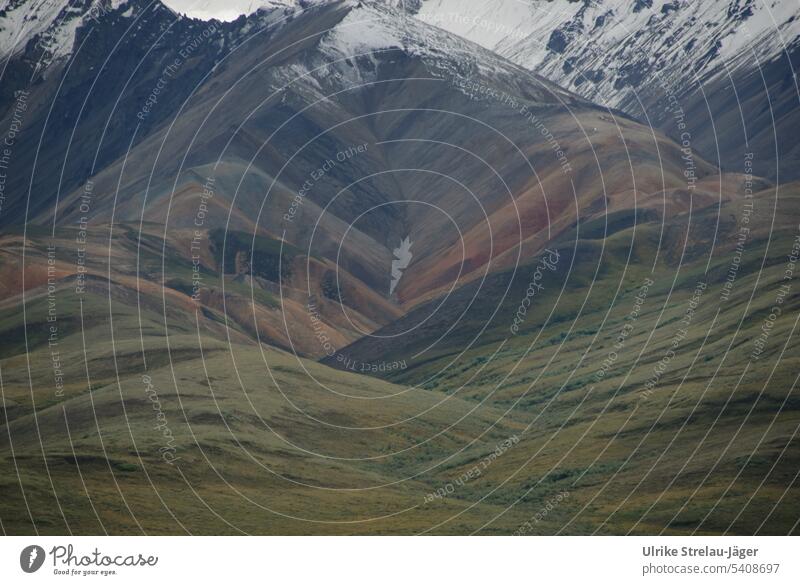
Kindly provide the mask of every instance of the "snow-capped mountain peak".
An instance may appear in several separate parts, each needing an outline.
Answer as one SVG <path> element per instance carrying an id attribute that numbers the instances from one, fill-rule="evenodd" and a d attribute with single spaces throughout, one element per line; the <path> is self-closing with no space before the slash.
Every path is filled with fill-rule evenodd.
<path id="1" fill-rule="evenodd" d="M 193 18 L 204 20 L 209 20 L 213 19 L 225 22 L 235 20 L 241 16 L 248 16 L 260 10 L 267 10 L 302 7 L 316 3 L 312 1 L 292 0 L 163 0 L 164 4 L 177 13 Z M 317 3 L 325 0 L 317 0 Z"/>
<path id="2" fill-rule="evenodd" d="M 568 0 L 527 1 L 513 0 L 423 0 L 417 12 L 418 18 L 476 42 L 582 95 L 616 107 L 625 107 L 640 81 L 658 73 L 661 83 L 671 90 L 685 87 L 688 78 L 704 79 L 758 59 L 769 60 L 800 36 L 800 7 L 795 0 L 613 0 L 580 1 Z"/>
<path id="3" fill-rule="evenodd" d="M 72 50 L 77 29 L 93 20 L 97 20 L 107 13 L 117 10 L 127 4 L 126 0 L 10 0 L 7 6 L 0 11 L 0 58 L 4 59 L 15 54 L 23 52 L 32 40 L 41 51 L 41 58 L 45 65 L 69 55 Z"/>

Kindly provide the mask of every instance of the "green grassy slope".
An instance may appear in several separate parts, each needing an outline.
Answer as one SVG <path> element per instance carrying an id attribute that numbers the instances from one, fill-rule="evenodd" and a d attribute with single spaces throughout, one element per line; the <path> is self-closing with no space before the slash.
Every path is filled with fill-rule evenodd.
<path id="1" fill-rule="evenodd" d="M 0 363 L 4 411 L 0 439 L 0 518 L 7 533 L 257 533 L 261 534 L 562 533 L 786 533 L 797 530 L 798 406 L 796 383 L 799 349 L 794 333 L 800 302 L 797 289 L 780 292 L 798 232 L 798 189 L 785 188 L 777 211 L 768 192 L 759 194 L 739 270 L 728 297 L 722 294 L 736 248 L 743 201 L 724 206 L 716 239 L 716 210 L 670 219 L 663 226 L 649 217 L 602 239 L 593 231 L 571 253 L 563 241 L 553 243 L 563 254 L 514 335 L 509 329 L 537 259 L 520 269 L 516 278 L 497 274 L 453 331 L 420 358 L 412 358 L 445 331 L 434 319 L 398 344 L 358 343 L 346 349 L 362 361 L 407 359 L 409 367 L 385 374 L 386 380 L 335 369 L 256 343 L 241 332 L 221 333 L 216 319 L 167 303 L 167 309 L 145 296 L 141 314 L 124 287 L 97 283 L 83 299 L 84 328 L 62 321 L 59 364 L 68 383 L 61 394 L 55 392 L 51 348 L 28 328 L 29 354 L 12 344 Z M 26 299 L 27 323 L 41 321 L 46 297 Z M 0 317 L 6 340 L 19 330 L 21 317 L 8 309 Z M 81 315 L 67 291 L 58 295 L 60 315 Z M 757 340 L 766 320 L 774 322 L 762 346 Z M 510 281 L 507 300 L 490 316 Z"/>

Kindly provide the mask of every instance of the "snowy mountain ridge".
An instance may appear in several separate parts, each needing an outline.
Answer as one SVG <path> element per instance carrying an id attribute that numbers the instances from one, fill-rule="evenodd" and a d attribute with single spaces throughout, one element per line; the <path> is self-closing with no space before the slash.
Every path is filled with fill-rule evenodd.
<path id="1" fill-rule="evenodd" d="M 475 42 L 567 88 L 604 105 L 633 111 L 637 87 L 650 75 L 658 75 L 658 83 L 670 92 L 726 74 L 739 67 L 763 63 L 773 59 L 800 38 L 800 4 L 790 0 L 491 0 L 382 0 L 387 4 L 414 15 L 419 19 Z M 175 11 L 197 18 L 234 19 L 236 14 L 248 14 L 262 8 L 305 6 L 334 0 L 233 0 L 223 3 L 213 0 L 166 0 L 166 4 Z"/>
<path id="2" fill-rule="evenodd" d="M 314 13 L 342 15 L 343 22 L 331 18 L 328 30 L 320 29 L 321 60 L 337 61 L 336 76 L 352 83 L 373 79 L 383 55 L 395 50 L 418 54 L 432 75 L 457 81 L 481 72 L 493 74 L 500 87 L 521 74 L 520 67 L 537 74 L 537 80 L 552 97 L 568 95 L 560 87 L 600 105 L 618 109 L 676 138 L 672 110 L 676 104 L 692 125 L 693 145 L 702 155 L 726 168 L 740 168 L 743 148 L 760 152 L 762 174 L 770 178 L 800 177 L 800 136 L 795 131 L 800 93 L 795 74 L 800 65 L 800 4 L 795 0 L 371 0 L 166 0 L 21 0 L 11 0 L 0 12 L 0 58 L 12 78 L 27 79 L 74 52 L 76 38 L 91 25 L 115 30 L 114 39 L 147 31 L 148 11 L 157 11 L 165 24 L 176 18 L 184 34 L 207 19 L 228 20 L 214 32 L 214 59 L 253 36 Z M 323 63 L 315 63 L 311 78 L 326 85 L 320 77 Z M 144 18 L 129 32 L 126 20 Z"/>
<path id="3" fill-rule="evenodd" d="M 423 0 L 416 17 L 481 44 L 571 90 L 605 105 L 631 110 L 637 86 L 658 74 L 660 83 L 670 91 L 683 89 L 695 82 L 722 76 L 743 65 L 754 66 L 774 58 L 800 38 L 800 4 L 791 0 L 602 0 L 584 1 L 556 0 L 548 1 L 496 0 L 489 3 L 476 0 Z"/>
<path id="4" fill-rule="evenodd" d="M 11 0 L 0 12 L 0 58 L 5 59 L 13 55 L 24 51 L 30 41 L 36 39 L 36 43 L 43 51 L 45 60 L 53 61 L 69 55 L 72 49 L 77 28 L 99 18 L 104 14 L 118 9 L 126 4 L 127 0 Z"/>
<path id="5" fill-rule="evenodd" d="M 279 8 L 295 8 L 303 3 L 293 0 L 227 0 L 223 2 L 219 0 L 167 0 L 162 2 L 177 13 L 182 14 L 188 17 L 206 20 L 214 19 L 222 21 L 233 21 L 243 15 L 247 16 L 260 10 L 269 10 Z"/>
<path id="6" fill-rule="evenodd" d="M 402 9 L 385 2 L 346 0 L 338 3 L 347 14 L 319 38 L 319 54 L 302 65 L 294 64 L 288 68 L 279 67 L 281 74 L 288 84 L 292 80 L 304 80 L 307 90 L 316 92 L 314 99 L 325 99 L 325 93 L 376 81 L 380 69 L 395 60 L 391 53 L 400 52 L 419 59 L 430 76 L 450 82 L 455 90 L 475 101 L 487 101 L 487 96 L 476 88 L 459 82 L 488 75 L 500 87 L 515 85 L 523 79 L 536 78 L 540 91 L 530 93 L 528 97 L 541 103 L 574 102 L 574 95 L 483 47 L 440 28 L 411 17 L 407 23 Z"/>
<path id="7" fill-rule="evenodd" d="M 232 0 L 223 3 L 218 0 L 170 0 L 163 2 L 154 0 L 9 0 L 9 4 L 0 10 L 0 60 L 5 61 L 26 53 L 27 49 L 32 48 L 31 58 L 38 63 L 38 71 L 44 71 L 51 64 L 65 59 L 73 53 L 78 29 L 84 26 L 100 25 L 110 16 L 135 19 L 146 11 L 164 10 L 171 14 L 175 19 L 186 18 L 208 20 L 233 21 L 244 15 L 260 12 L 268 16 L 262 19 L 262 26 L 293 12 L 299 12 L 317 3 L 305 0 Z M 253 26 L 244 26 L 240 32 L 245 34 Z"/>

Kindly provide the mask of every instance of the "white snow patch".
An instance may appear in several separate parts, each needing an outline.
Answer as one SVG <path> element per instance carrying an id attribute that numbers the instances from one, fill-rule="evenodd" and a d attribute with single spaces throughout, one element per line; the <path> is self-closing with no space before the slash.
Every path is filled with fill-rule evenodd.
<path id="1" fill-rule="evenodd" d="M 247 16 L 254 13 L 260 9 L 295 8 L 299 4 L 294 0 L 162 0 L 163 3 L 174 11 L 192 18 L 207 20 L 215 19 L 222 21 L 232 21 L 243 15 Z"/>
<path id="2" fill-rule="evenodd" d="M 126 4 L 126 0 L 94 0 L 87 8 L 77 8 L 71 5 L 68 0 L 11 0 L 0 20 L 0 58 L 5 58 L 22 51 L 32 39 L 38 37 L 40 45 L 46 52 L 46 61 L 44 65 L 69 55 L 72 50 L 77 29 L 89 20 L 111 9 L 115 10 Z"/>
<path id="3" fill-rule="evenodd" d="M 678 1 L 673 11 L 669 0 L 653 0 L 650 7 L 642 6 L 634 13 L 635 0 L 595 0 L 589 3 L 564 0 L 424 0 L 417 18 L 473 41 L 590 98 L 602 96 L 604 103 L 617 106 L 630 94 L 630 87 L 615 87 L 617 76 L 627 66 L 643 63 L 659 67 L 659 77 L 668 86 L 679 86 L 694 78 L 691 67 L 698 63 L 697 76 L 701 78 L 725 74 L 725 69 L 771 59 L 800 36 L 800 4 L 795 0 L 706 0 Z M 563 53 L 554 52 L 546 47 L 554 30 L 565 30 L 570 22 L 572 27 Z M 576 71 L 603 73 L 601 80 L 576 84 Z M 751 14 L 745 18 L 737 14 L 749 4 Z M 572 60 L 575 71 L 565 72 L 564 63 Z M 701 56 L 712 55 L 706 62 L 701 62 Z"/>

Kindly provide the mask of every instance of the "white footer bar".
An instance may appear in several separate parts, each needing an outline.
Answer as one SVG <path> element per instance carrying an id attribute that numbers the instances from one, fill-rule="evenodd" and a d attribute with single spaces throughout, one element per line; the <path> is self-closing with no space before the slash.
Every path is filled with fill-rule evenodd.
<path id="1" fill-rule="evenodd" d="M 5 537 L 0 540 L 0 583 L 103 582 L 123 584 L 182 582 L 192 578 L 201 583 L 236 582 L 367 585 L 386 584 L 417 585 L 442 582 L 463 584 L 548 583 L 695 583 L 758 584 L 800 583 L 799 539 L 783 537 L 422 537 L 71 537 Z"/>

